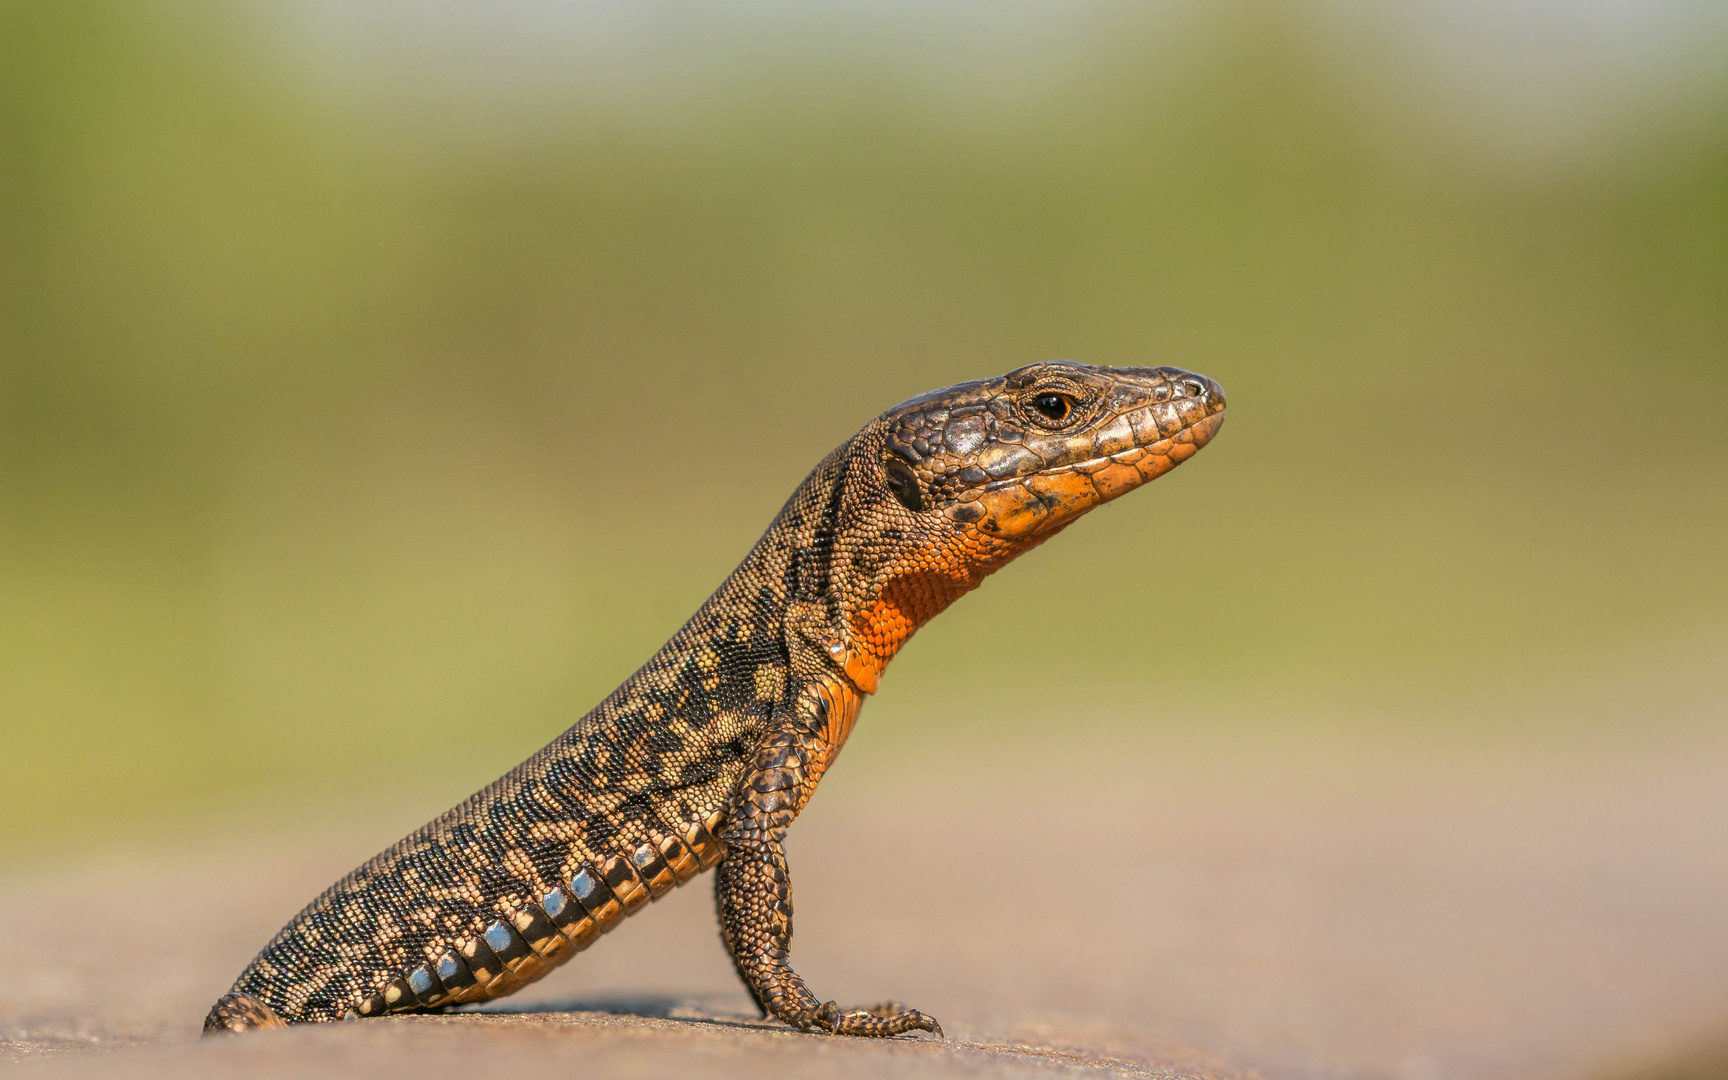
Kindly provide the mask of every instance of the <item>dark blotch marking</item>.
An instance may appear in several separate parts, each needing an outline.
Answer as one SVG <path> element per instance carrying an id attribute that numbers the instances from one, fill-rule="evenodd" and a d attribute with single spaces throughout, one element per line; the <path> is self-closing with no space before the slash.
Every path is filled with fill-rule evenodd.
<path id="1" fill-rule="evenodd" d="M 637 793 L 629 796 L 620 803 L 616 811 L 617 816 L 626 822 L 639 823 L 646 821 L 652 813 L 653 804 L 649 795 L 645 793 Z"/>
<path id="2" fill-rule="evenodd" d="M 539 906 L 531 905 L 515 913 L 512 917 L 513 927 L 536 954 L 542 951 L 545 943 L 557 935 L 557 931 L 545 912 Z"/>
<path id="3" fill-rule="evenodd" d="M 587 841 L 589 849 L 598 848 L 603 850 L 613 846 L 618 834 L 618 826 L 606 818 L 598 815 L 589 820 Z"/>
<path id="4" fill-rule="evenodd" d="M 476 980 L 485 983 L 489 983 L 504 971 L 504 965 L 483 938 L 477 937 L 462 945 L 460 953 Z"/>

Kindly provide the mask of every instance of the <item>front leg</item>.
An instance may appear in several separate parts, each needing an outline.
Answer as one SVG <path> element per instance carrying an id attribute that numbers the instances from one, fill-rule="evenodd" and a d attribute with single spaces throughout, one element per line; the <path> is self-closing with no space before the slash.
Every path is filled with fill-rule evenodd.
<path id="1" fill-rule="evenodd" d="M 716 894 L 722 938 L 742 979 L 763 1012 L 801 1030 L 820 1030 L 843 1035 L 887 1037 L 918 1029 L 942 1035 L 939 1023 L 925 1013 L 891 1004 L 842 1013 L 833 1001 L 820 1002 L 788 963 L 792 931 L 791 887 L 782 842 L 786 830 L 806 800 L 830 754 L 820 738 L 790 725 L 769 738 L 743 781 L 739 809 L 723 830 L 728 853 L 717 869 Z"/>

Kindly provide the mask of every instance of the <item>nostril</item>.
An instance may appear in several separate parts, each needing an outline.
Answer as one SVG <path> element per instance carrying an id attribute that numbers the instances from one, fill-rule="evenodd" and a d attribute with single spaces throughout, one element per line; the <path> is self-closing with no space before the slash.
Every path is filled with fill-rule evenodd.
<path id="1" fill-rule="evenodd" d="M 1204 389 L 1202 385 L 1196 382 L 1189 381 L 1182 384 L 1182 388 L 1187 396 L 1199 398 L 1204 396 Z"/>

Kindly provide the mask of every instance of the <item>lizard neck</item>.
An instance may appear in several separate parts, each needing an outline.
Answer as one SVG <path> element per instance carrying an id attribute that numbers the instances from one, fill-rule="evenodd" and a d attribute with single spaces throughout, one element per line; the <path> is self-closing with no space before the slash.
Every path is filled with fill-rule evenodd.
<path id="1" fill-rule="evenodd" d="M 889 662 L 916 631 L 1006 563 L 1060 530 L 1033 538 L 1003 539 L 960 526 L 942 514 L 910 512 L 887 489 L 880 462 L 884 436 L 872 425 L 833 452 L 799 486 L 756 546 L 715 598 L 731 609 L 745 602 L 777 607 L 782 618 L 792 671 L 830 671 L 848 681 L 862 696 L 874 693 Z"/>

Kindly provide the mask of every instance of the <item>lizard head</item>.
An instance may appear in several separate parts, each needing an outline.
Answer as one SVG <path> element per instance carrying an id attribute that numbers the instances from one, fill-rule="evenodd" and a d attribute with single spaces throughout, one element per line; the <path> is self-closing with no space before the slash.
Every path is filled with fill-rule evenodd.
<path id="1" fill-rule="evenodd" d="M 984 547 L 1021 549 L 1048 537 L 1086 512 L 1160 476 L 1194 454 L 1212 438 L 1224 420 L 1226 396 L 1215 381 L 1175 368 L 1108 368 L 1053 361 L 1023 367 L 998 378 L 951 387 L 914 398 L 885 415 L 881 460 L 884 484 L 900 504 L 913 513 L 941 515 L 958 533 L 973 534 Z"/>
<path id="2" fill-rule="evenodd" d="M 887 662 L 915 631 L 984 578 L 1096 507 L 1154 479 L 1193 455 L 1212 438 L 1224 420 L 1225 394 L 1213 380 L 1174 368 L 1107 368 L 1052 361 L 1024 367 L 997 378 L 953 386 L 919 396 L 885 413 L 822 465 L 791 503 L 810 534 L 795 563 L 800 596 L 806 582 L 817 582 L 837 606 L 838 623 L 825 620 L 816 635 L 859 690 L 872 693 Z"/>

